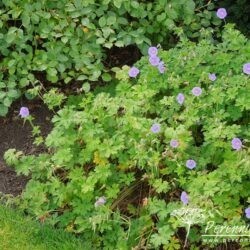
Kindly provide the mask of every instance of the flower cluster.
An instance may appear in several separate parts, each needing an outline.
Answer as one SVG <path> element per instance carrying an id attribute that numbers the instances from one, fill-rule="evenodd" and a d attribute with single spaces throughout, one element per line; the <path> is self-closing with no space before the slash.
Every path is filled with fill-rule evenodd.
<path id="1" fill-rule="evenodd" d="M 176 101 L 181 105 L 184 103 L 185 99 L 185 97 L 183 93 L 179 93 L 176 97 Z M 202 89 L 199 87 L 194 87 L 191 92 L 192 92 L 193 95 L 198 97 L 199 96 L 202 94 Z"/>
<path id="2" fill-rule="evenodd" d="M 166 67 L 163 61 L 162 62 L 158 56 L 158 48 L 153 46 L 151 47 L 149 47 L 148 51 L 149 59 L 149 63 L 153 66 L 157 67 L 160 73 L 162 74 L 166 71 Z M 135 78 L 140 72 L 140 71 L 137 67 L 133 66 L 134 67 L 131 67 L 129 71 L 129 75 L 131 78 Z"/>
<path id="3" fill-rule="evenodd" d="M 156 66 L 158 69 L 160 73 L 164 73 L 166 69 L 163 60 L 162 62 L 158 56 L 158 51 L 157 47 L 151 47 L 148 49 L 149 61 L 152 66 Z"/>

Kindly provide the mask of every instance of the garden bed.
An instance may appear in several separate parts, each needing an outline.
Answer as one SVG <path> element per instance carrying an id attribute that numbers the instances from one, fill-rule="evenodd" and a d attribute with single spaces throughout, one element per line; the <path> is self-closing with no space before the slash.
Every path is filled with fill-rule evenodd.
<path id="1" fill-rule="evenodd" d="M 24 121 L 20 118 L 19 113 L 20 106 L 25 106 L 29 107 L 30 111 L 35 119 L 35 123 L 41 127 L 42 134 L 44 135 L 48 134 L 51 129 L 51 125 L 50 120 L 52 116 L 52 112 L 50 112 L 42 102 L 36 100 L 36 101 L 19 100 L 13 104 L 11 109 L 7 117 L 0 117 L 0 127 L 1 125 L 0 135 L 0 192 L 7 194 L 18 195 L 21 193 L 27 182 L 28 178 L 24 176 L 17 176 L 15 171 L 11 168 L 7 166 L 3 159 L 4 152 L 11 148 L 16 148 L 28 154 L 39 153 L 44 149 L 41 147 L 35 147 L 33 144 L 32 133 L 32 128 L 28 122 L 24 123 Z"/>
<path id="2" fill-rule="evenodd" d="M 85 249 L 106 249 L 132 250 L 148 249 L 163 250 L 198 249 L 233 250 L 248 249 L 249 245 L 250 198 L 249 193 L 250 132 L 249 127 L 250 72 L 249 7 L 248 0 L 237 1 L 233 4 L 230 0 L 213 1 L 201 0 L 138 1 L 134 0 L 70 1 L 46 1 L 40 2 L 0 1 L 0 202 L 4 203 L 0 209 L 0 249 L 55 249 L 81 249 L 81 246 L 60 246 L 58 238 L 51 233 L 49 238 L 43 231 L 45 224 L 50 224 L 54 229 L 59 228 L 81 237 Z M 23 222 L 22 218 L 17 216 L 19 210 L 24 214 L 40 222 L 40 230 Z M 15 205 L 14 215 L 8 214 L 9 204 Z M 41 236 L 47 243 L 54 241 L 52 245 L 41 242 Z M 27 240 L 38 237 L 37 242 Z"/>

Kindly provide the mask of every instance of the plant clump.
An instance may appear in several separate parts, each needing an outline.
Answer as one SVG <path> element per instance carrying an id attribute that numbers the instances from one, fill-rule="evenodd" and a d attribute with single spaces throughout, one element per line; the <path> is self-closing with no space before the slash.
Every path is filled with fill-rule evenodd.
<path id="1" fill-rule="evenodd" d="M 21 207 L 38 218 L 43 217 L 50 223 L 82 235 L 87 245 L 101 249 L 131 249 L 132 247 L 157 249 L 173 245 L 180 250 L 184 243 L 178 235 L 179 229 L 186 226 L 174 215 L 181 209 L 199 208 L 195 218 L 186 217 L 188 226 L 189 244 L 206 245 L 199 237 L 204 231 L 205 225 L 203 219 L 213 220 L 215 224 L 245 224 L 249 216 L 249 161 L 249 121 L 250 78 L 246 66 L 250 60 L 250 42 L 230 25 L 226 25 L 222 38 L 222 42 L 216 45 L 211 41 L 205 39 L 196 44 L 182 36 L 180 44 L 174 48 L 167 51 L 151 46 L 150 53 L 130 68 L 126 67 L 116 73 L 119 79 L 113 92 L 104 91 L 97 94 L 90 92 L 76 101 L 67 103 L 53 118 L 54 128 L 44 141 L 48 151 L 39 155 L 25 155 L 13 149 L 4 154 L 7 163 L 15 166 L 16 172 L 32 176 L 21 198 Z M 167 69 L 163 73 L 148 60 L 156 55 Z"/>

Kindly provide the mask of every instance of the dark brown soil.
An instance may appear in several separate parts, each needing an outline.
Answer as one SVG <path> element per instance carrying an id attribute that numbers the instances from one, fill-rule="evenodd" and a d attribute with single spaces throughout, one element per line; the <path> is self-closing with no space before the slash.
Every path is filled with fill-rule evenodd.
<path id="1" fill-rule="evenodd" d="M 17 176 L 15 171 L 11 168 L 6 165 L 3 158 L 5 151 L 11 148 L 14 148 L 18 150 L 21 150 L 27 154 L 37 153 L 43 149 L 36 147 L 31 143 L 33 142 L 32 135 L 32 128 L 28 122 L 24 123 L 23 119 L 19 115 L 19 110 L 21 106 L 25 106 L 29 108 L 31 115 L 36 119 L 32 122 L 41 127 L 42 135 L 46 135 L 51 129 L 51 125 L 50 121 L 53 114 L 39 101 L 35 101 L 19 100 L 13 104 L 9 113 L 7 117 L 0 117 L 0 181 L 0 192 L 7 194 L 18 195 L 20 194 L 28 181 L 28 177 L 22 176 Z"/>
<path id="2" fill-rule="evenodd" d="M 117 67 L 121 67 L 125 65 L 127 65 L 132 66 L 136 61 L 140 60 L 140 59 L 142 55 L 139 49 L 136 45 L 129 45 L 129 46 L 118 48 L 120 47 L 112 47 L 111 49 L 107 49 L 106 52 L 106 56 L 107 54 L 106 60 L 103 62 L 106 67 L 108 68 Z"/>

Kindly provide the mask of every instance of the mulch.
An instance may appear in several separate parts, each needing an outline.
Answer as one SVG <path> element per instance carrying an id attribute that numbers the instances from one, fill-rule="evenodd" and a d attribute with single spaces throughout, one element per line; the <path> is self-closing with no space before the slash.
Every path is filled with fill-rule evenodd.
<path id="1" fill-rule="evenodd" d="M 46 107 L 42 102 L 37 100 L 33 101 L 23 100 L 19 100 L 13 104 L 7 116 L 8 117 L 0 117 L 0 182 L 0 192 L 7 194 L 11 194 L 15 196 L 20 194 L 24 188 L 29 178 L 24 176 L 18 176 L 13 168 L 7 166 L 3 158 L 5 151 L 11 148 L 14 148 L 18 150 L 22 150 L 25 154 L 37 153 L 41 152 L 42 148 L 34 145 L 33 146 L 32 129 L 28 122 L 24 123 L 24 121 L 19 115 L 19 110 L 21 106 L 25 106 L 29 108 L 31 115 L 35 118 L 33 122 L 35 125 L 39 125 L 41 127 L 42 135 L 48 134 L 52 127 L 50 121 L 53 114 Z"/>

